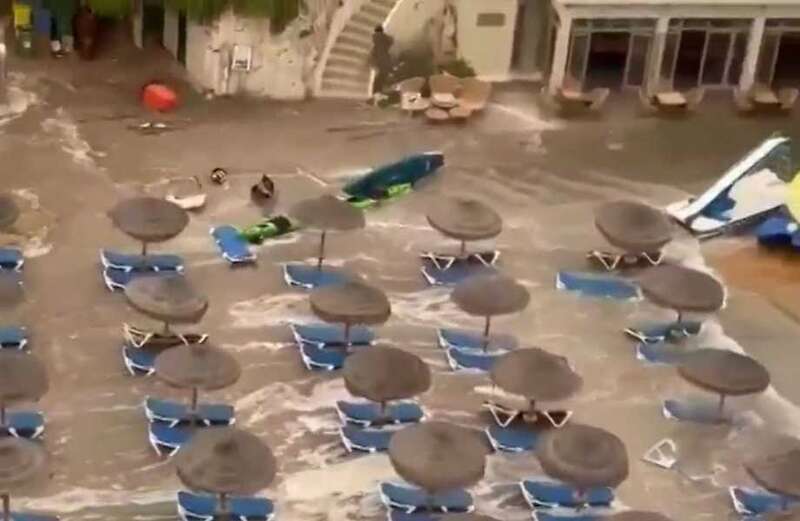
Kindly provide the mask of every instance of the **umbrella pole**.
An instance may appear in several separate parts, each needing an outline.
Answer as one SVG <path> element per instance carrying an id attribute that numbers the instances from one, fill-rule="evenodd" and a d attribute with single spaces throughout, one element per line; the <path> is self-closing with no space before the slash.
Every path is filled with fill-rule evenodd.
<path id="1" fill-rule="evenodd" d="M 3 512 L 3 521 L 11 521 L 10 498 L 10 494 L 6 493 L 2 494 Z"/>
<path id="2" fill-rule="evenodd" d="M 146 256 L 147 254 L 147 242 L 142 241 L 142 256 Z"/>
<path id="3" fill-rule="evenodd" d="M 163 324 L 163 335 L 165 336 L 169 336 L 170 334 L 170 330 L 169 323 L 165 321 Z"/>
<path id="4" fill-rule="evenodd" d="M 349 322 L 345 322 L 344 327 L 344 346 L 345 352 L 349 352 L 350 350 L 351 325 Z"/>
<path id="5" fill-rule="evenodd" d="M 485 319 L 485 325 L 483 335 L 483 351 L 486 352 L 488 348 L 489 342 L 489 334 L 491 322 L 491 317 L 487 316 Z"/>
<path id="6" fill-rule="evenodd" d="M 462 258 L 466 257 L 466 241 L 462 240 L 460 246 L 460 257 Z"/>
<path id="7" fill-rule="evenodd" d="M 324 229 L 321 233 L 321 238 L 320 242 L 318 259 L 317 268 L 318 271 L 321 271 L 324 259 L 325 252 L 326 232 Z"/>
<path id="8" fill-rule="evenodd" d="M 720 396 L 718 404 L 718 412 L 720 416 L 721 417 L 722 417 L 726 396 L 725 394 L 720 394 Z"/>
<path id="9" fill-rule="evenodd" d="M 230 514 L 228 511 L 228 498 L 226 493 L 222 493 L 219 495 L 218 510 L 218 515 L 214 516 L 221 520 L 226 521 L 230 519 Z"/>
<path id="10" fill-rule="evenodd" d="M 7 421 L 6 407 L 5 403 L 1 403 L 3 404 L 0 404 L 0 426 L 4 426 L 3 427 L 7 426 L 7 424 L 6 419 Z"/>
<path id="11" fill-rule="evenodd" d="M 192 392 L 190 409 L 190 413 L 193 417 L 197 416 L 199 391 L 197 387 L 192 387 Z"/>

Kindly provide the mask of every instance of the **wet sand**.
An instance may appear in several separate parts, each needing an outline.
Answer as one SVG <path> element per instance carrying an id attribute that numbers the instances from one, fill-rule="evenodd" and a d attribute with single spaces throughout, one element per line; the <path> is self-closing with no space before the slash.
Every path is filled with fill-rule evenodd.
<path id="1" fill-rule="evenodd" d="M 800 355 L 789 347 L 799 327 L 767 300 L 746 290 L 755 278 L 745 259 L 737 272 L 732 261 L 711 262 L 732 285 L 728 308 L 693 342 L 745 350 L 762 360 L 773 373 L 776 386 L 763 396 L 729 400 L 743 421 L 737 429 L 681 425 L 661 417 L 661 399 L 695 393 L 668 367 L 646 367 L 634 358 L 634 346 L 620 331 L 628 324 L 670 316 L 645 302 L 609 302 L 586 299 L 554 290 L 557 269 L 584 266 L 583 252 L 605 245 L 591 224 L 595 204 L 627 196 L 663 206 L 704 185 L 770 132 L 781 128 L 800 136 L 796 120 L 739 121 L 721 99 L 692 121 L 663 121 L 635 118 L 633 100 L 615 107 L 605 120 L 566 122 L 550 119 L 537 109 L 535 96 L 517 85 L 502 89 L 487 112 L 466 128 L 432 127 L 397 114 L 347 103 L 313 102 L 291 105 L 220 100 L 212 104 L 188 104 L 179 115 L 191 121 L 184 129 L 159 136 L 141 136 L 103 115 L 139 110 L 119 86 L 97 85 L 85 78 L 75 94 L 63 85 L 80 77 L 80 72 L 57 70 L 46 84 L 30 70 L 20 84 L 44 100 L 1 128 L 0 150 L 5 166 L 2 188 L 33 193 L 53 219 L 34 252 L 25 269 L 27 301 L 3 316 L 3 323 L 23 322 L 33 333 L 32 350 L 45 361 L 54 382 L 39 406 L 48 420 L 45 444 L 53 457 L 50 481 L 24 490 L 17 505 L 57 512 L 66 520 L 176 519 L 174 496 L 180 485 L 169 462 L 160 461 L 149 446 L 141 403 L 146 395 L 189 398 L 153 379 L 129 377 L 120 357 L 122 322 L 152 326 L 102 285 L 97 254 L 100 247 L 134 250 L 134 243 L 112 228 L 104 213 L 123 195 L 160 190 L 165 177 L 199 175 L 203 180 L 215 165 L 231 171 L 228 187 L 206 186 L 210 200 L 181 236 L 153 250 L 178 253 L 188 261 L 187 277 L 210 297 L 211 309 L 199 328 L 218 344 L 233 351 L 245 369 L 240 383 L 205 398 L 234 403 L 239 425 L 261 436 L 272 446 L 281 465 L 278 480 L 264 493 L 277 501 L 281 520 L 384 519 L 376 483 L 395 477 L 384 455 L 348 456 L 338 439 L 334 402 L 348 396 L 338 375 L 310 373 L 303 368 L 287 327 L 291 321 L 313 321 L 305 293 L 284 286 L 279 264 L 313 258 L 318 236 L 304 232 L 259 247 L 257 266 L 232 270 L 220 259 L 207 232 L 212 224 L 252 224 L 260 214 L 249 202 L 249 188 L 262 170 L 274 177 L 279 191 L 278 213 L 305 197 L 338 190 L 357 170 L 421 150 L 444 150 L 448 166 L 428 185 L 400 202 L 369 212 L 364 232 L 330 236 L 330 260 L 388 291 L 393 307 L 393 318 L 378 331 L 381 341 L 421 355 L 435 369 L 434 386 L 421 400 L 431 417 L 481 427 L 489 424 L 471 388 L 487 383 L 486 377 L 451 373 L 435 340 L 435 327 L 479 327 L 480 321 L 464 316 L 449 302 L 447 291 L 425 287 L 418 270 L 417 251 L 457 248 L 427 226 L 424 210 L 445 195 L 468 195 L 494 206 L 505 219 L 504 231 L 493 245 L 503 251 L 502 270 L 528 285 L 533 299 L 527 312 L 495 321 L 496 331 L 516 334 L 524 345 L 535 345 L 569 357 L 585 380 L 585 389 L 570 402 L 577 421 L 605 427 L 622 437 L 630 452 L 631 476 L 618 490 L 622 505 L 659 510 L 677 519 L 722 520 L 731 517 L 725 485 L 748 482 L 740 461 L 800 426 L 800 385 L 793 377 Z M 541 472 L 532 455 L 492 455 L 486 479 L 474 489 L 478 510 L 507 521 L 530 518 L 514 482 Z M 706 473 L 721 465 L 713 481 L 697 482 L 639 461 L 646 448 L 665 436 L 678 441 L 686 474 Z M 682 234 L 668 251 L 671 260 L 702 266 L 704 253 L 714 260 L 731 243 L 702 245 Z M 387 134 L 369 135 L 374 131 L 329 132 L 326 127 L 356 125 L 367 121 L 393 122 Z"/>

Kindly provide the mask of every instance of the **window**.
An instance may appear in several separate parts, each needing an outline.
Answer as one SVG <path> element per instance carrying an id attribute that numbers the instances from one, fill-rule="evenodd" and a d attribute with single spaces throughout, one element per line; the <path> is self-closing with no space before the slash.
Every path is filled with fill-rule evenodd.
<path id="1" fill-rule="evenodd" d="M 479 13 L 477 16 L 477 26 L 482 27 L 501 27 L 505 25 L 505 13 Z"/>

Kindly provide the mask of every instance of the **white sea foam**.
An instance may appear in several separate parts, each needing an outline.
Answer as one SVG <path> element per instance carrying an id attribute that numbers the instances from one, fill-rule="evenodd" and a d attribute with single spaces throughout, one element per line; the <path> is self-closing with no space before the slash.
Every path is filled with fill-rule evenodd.
<path id="1" fill-rule="evenodd" d="M 306 322 L 310 316 L 307 303 L 308 299 L 307 295 L 287 293 L 276 295 L 266 295 L 253 299 L 235 303 L 228 310 L 233 319 L 233 326 L 240 328 L 256 328 L 270 326 L 280 326 L 287 325 L 292 322 Z"/>

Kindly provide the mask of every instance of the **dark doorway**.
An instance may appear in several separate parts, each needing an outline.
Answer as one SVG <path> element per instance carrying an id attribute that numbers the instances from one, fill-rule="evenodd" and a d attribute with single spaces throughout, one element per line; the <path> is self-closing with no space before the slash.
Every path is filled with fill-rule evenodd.
<path id="1" fill-rule="evenodd" d="M 164 7 L 162 2 L 155 0 L 146 0 L 143 4 L 143 41 L 145 45 L 154 45 L 163 46 L 164 20 Z"/>
<path id="2" fill-rule="evenodd" d="M 679 90 L 683 90 L 691 88 L 697 87 L 699 83 L 699 77 L 706 37 L 706 31 L 697 31 L 685 30 L 682 31 L 675 69 L 674 82 L 674 87 Z"/>
<path id="3" fill-rule="evenodd" d="M 178 40 L 177 59 L 181 64 L 186 65 L 187 30 L 187 20 L 185 11 L 179 11 L 178 18 Z"/>
<path id="4" fill-rule="evenodd" d="M 800 87 L 800 51 L 800 32 L 786 32 L 781 35 L 778 54 L 775 65 L 773 80 L 773 87 Z"/>
<path id="5" fill-rule="evenodd" d="M 520 67 L 521 56 L 522 52 L 521 48 L 523 43 L 523 32 L 525 19 L 526 3 L 519 3 L 514 32 L 511 63 L 512 70 Z"/>
<path id="6" fill-rule="evenodd" d="M 605 87 L 619 90 L 623 85 L 630 37 L 629 33 L 607 32 L 596 32 L 591 34 L 591 40 L 585 84 L 587 88 Z"/>

